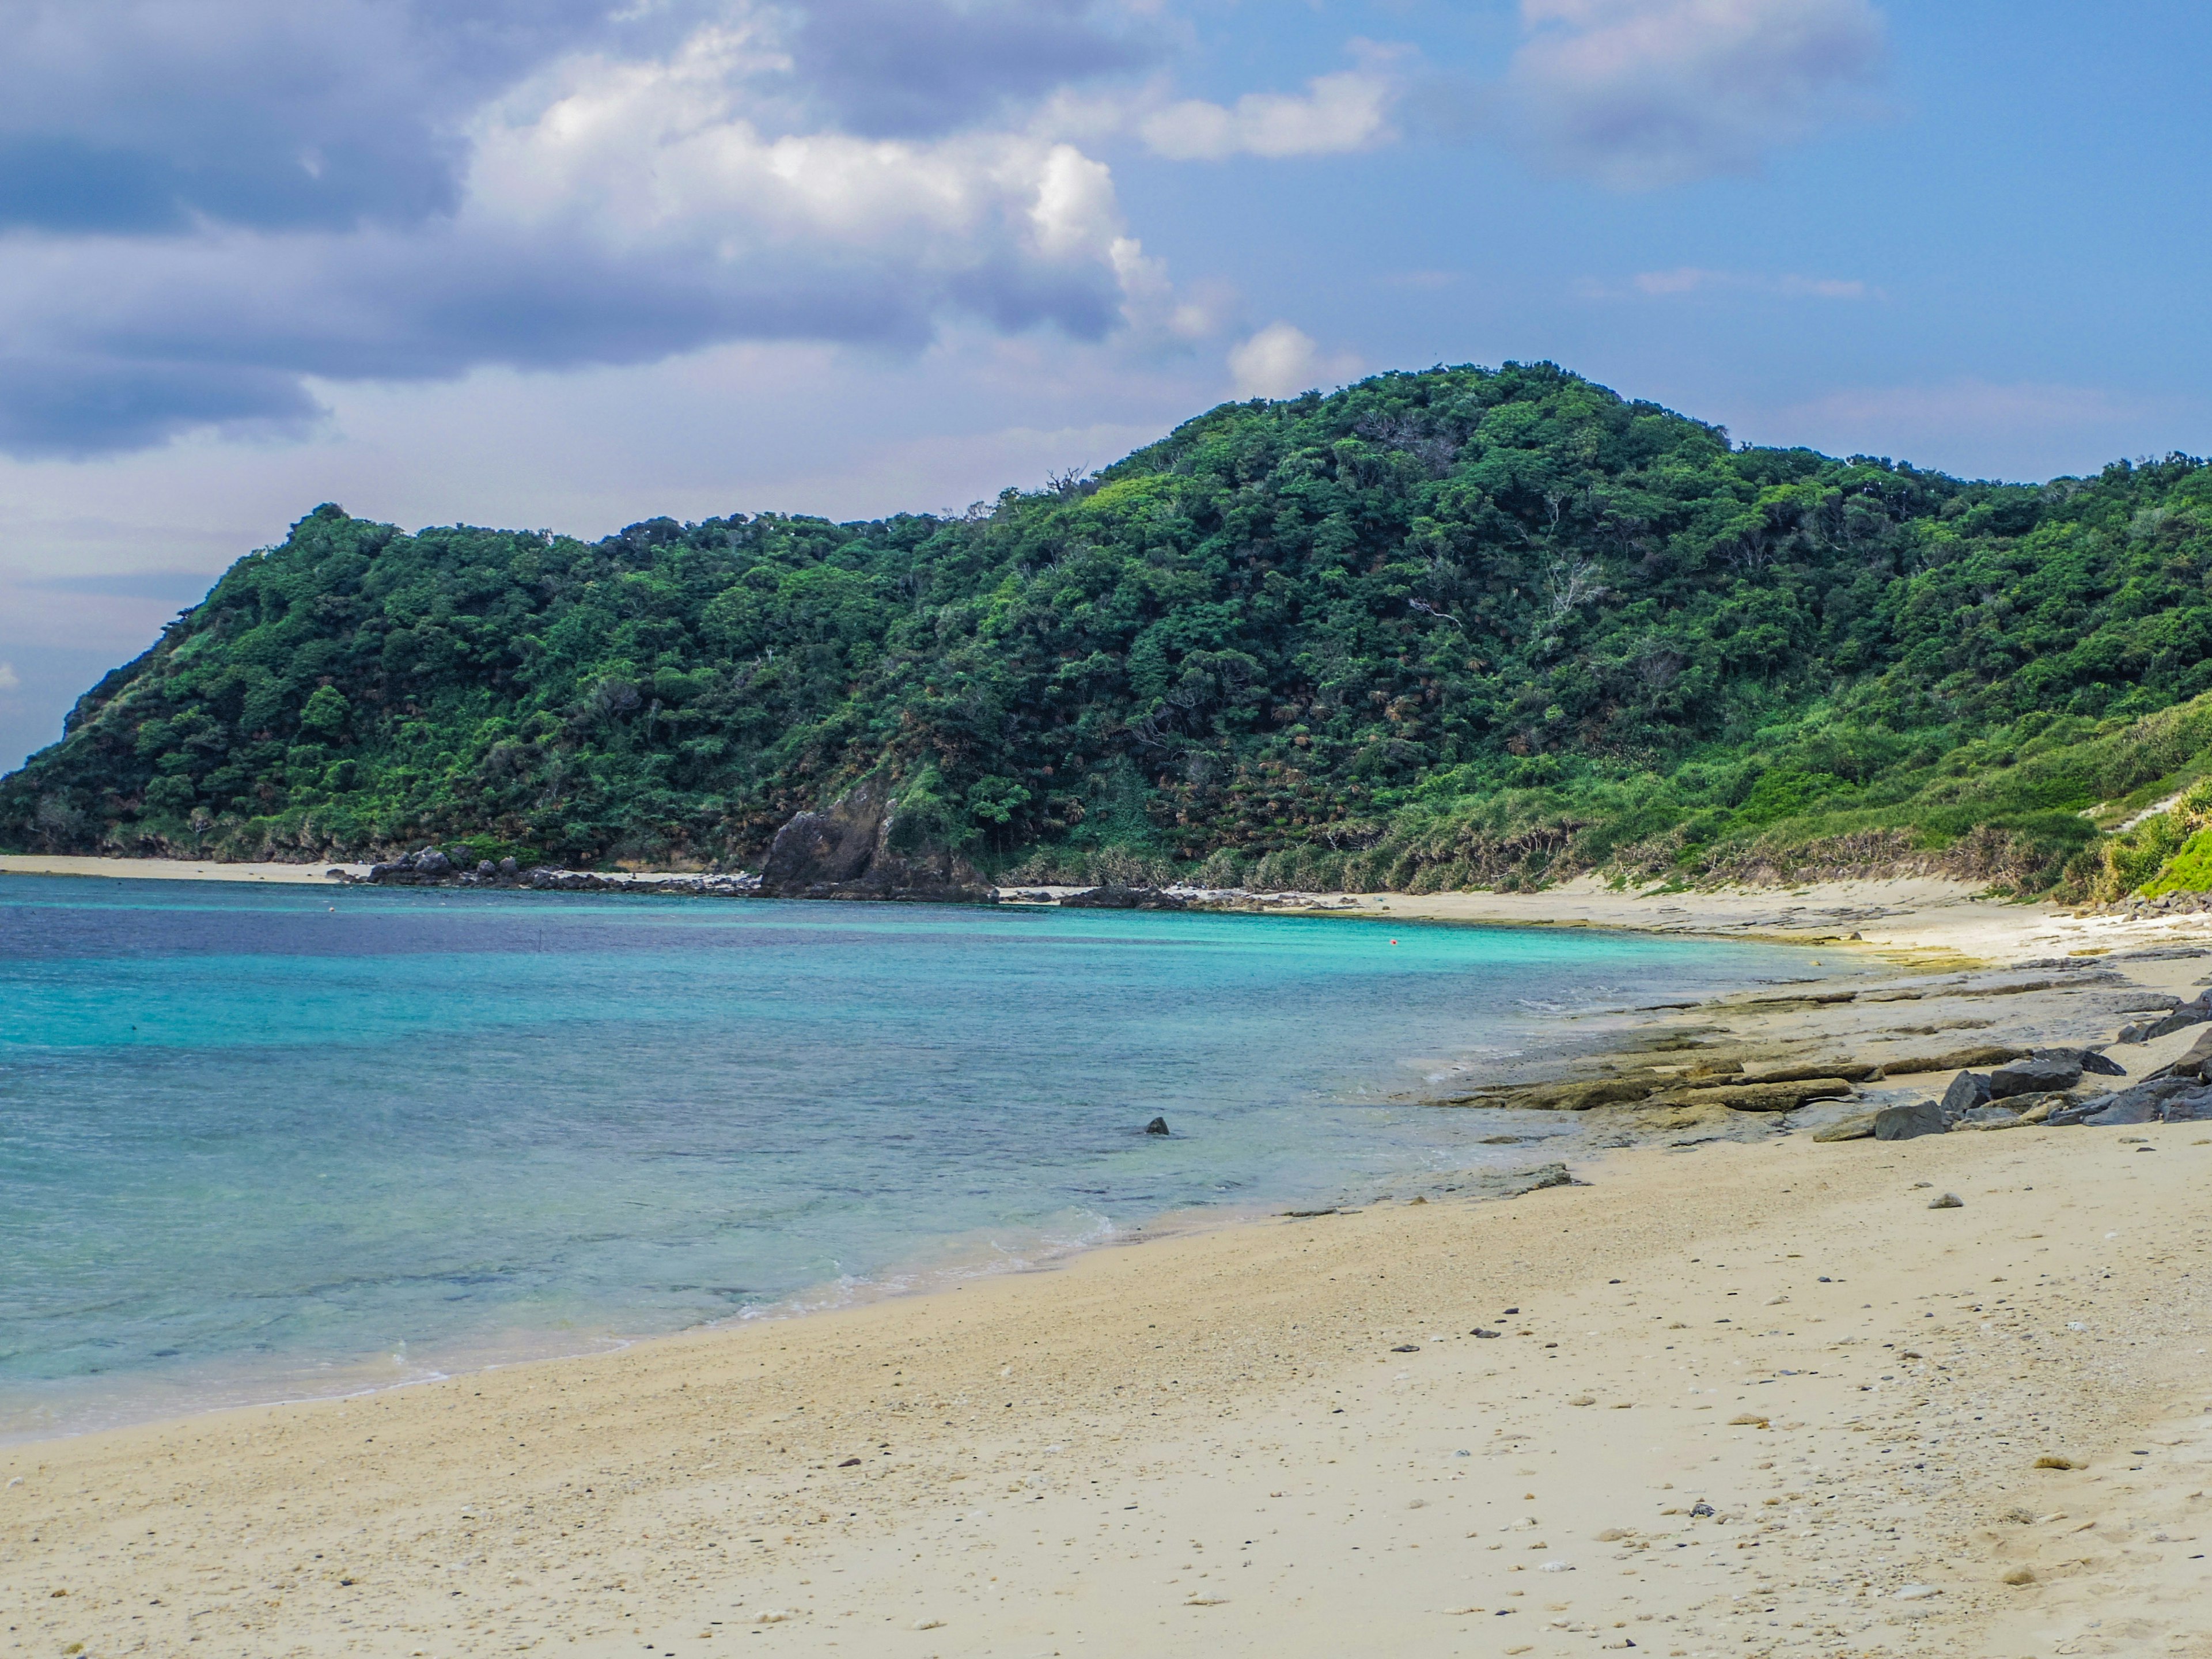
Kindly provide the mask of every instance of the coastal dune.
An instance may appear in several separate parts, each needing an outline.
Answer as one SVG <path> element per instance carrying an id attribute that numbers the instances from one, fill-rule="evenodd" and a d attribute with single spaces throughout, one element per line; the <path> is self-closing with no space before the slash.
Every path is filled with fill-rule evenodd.
<path id="1" fill-rule="evenodd" d="M 1619 1151 L 1512 1203 L 1392 1202 L 1093 1253 L 1056 1272 L 978 1281 L 933 1296 L 654 1342 L 609 1356 L 520 1366 L 344 1401 L 246 1411 L 0 1452 L 8 1652 L 272 1654 L 866 1652 L 888 1655 L 1407 1651 L 1560 1655 L 1620 1647 L 1664 1653 L 2204 1652 L 2191 1606 L 2204 1577 L 2207 1276 L 2200 1273 L 2212 1136 L 2179 1124 L 2119 1136 L 2086 1131 Z"/>

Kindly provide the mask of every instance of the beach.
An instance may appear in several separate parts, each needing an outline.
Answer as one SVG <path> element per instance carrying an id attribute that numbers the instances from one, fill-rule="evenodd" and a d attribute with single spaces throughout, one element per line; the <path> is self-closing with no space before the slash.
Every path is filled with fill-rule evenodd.
<path id="1" fill-rule="evenodd" d="M 437 1655 L 865 1651 L 889 1655 L 1412 1651 L 1416 1653 L 2210 1653 L 2193 1614 L 2212 1398 L 2204 1393 L 2208 1286 L 2195 1267 L 2212 1124 L 2045 1129 L 1823 1143 L 1733 1114 L 1666 1108 L 1675 1130 L 1587 1139 L 1564 1159 L 1573 1180 L 1499 1200 L 1447 1182 L 1399 1185 L 1328 1214 L 1269 1218 L 1082 1255 L 1057 1267 L 799 1318 L 701 1330 L 595 1357 L 519 1364 L 342 1401 L 242 1410 L 0 1449 L 6 1652 Z M 2073 1042 L 2109 1041 L 2129 1005 L 2191 994 L 2203 923 L 2085 917 L 1889 883 L 1639 898 L 1590 885 L 1555 896 L 1384 896 L 1391 916 L 1672 928 L 1824 941 L 1893 976 L 1892 990 L 1742 998 L 1649 1013 L 1650 1031 L 1686 1043 L 1876 1052 L 2072 1027 Z M 2137 1078 L 2173 1060 L 2195 1030 L 2112 1051 Z M 1868 1085 L 1875 1100 L 1941 1091 L 1948 1075 L 1915 1072 Z"/>

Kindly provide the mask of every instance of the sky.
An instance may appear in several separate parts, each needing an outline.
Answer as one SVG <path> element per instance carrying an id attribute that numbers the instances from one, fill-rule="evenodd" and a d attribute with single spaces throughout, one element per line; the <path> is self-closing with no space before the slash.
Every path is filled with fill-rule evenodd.
<path id="1" fill-rule="evenodd" d="M 1893 456 L 1970 476 L 2044 479 L 2142 455 L 2212 452 L 2209 8 L 2191 0 L 0 0 L 0 769 L 53 739 L 73 699 L 204 594 L 216 574 L 324 501 L 409 527 L 459 521 L 598 536 L 649 516 L 945 510 L 1112 460 L 1225 398 L 1291 394 L 1388 368 L 1547 359 L 1759 441 Z"/>

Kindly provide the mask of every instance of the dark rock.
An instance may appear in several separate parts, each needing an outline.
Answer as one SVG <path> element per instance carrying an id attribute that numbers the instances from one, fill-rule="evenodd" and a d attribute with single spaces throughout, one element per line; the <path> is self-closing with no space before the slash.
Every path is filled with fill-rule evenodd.
<path id="1" fill-rule="evenodd" d="M 1158 1136 L 1168 1136 L 1171 1133 L 1164 1116 L 1157 1116 L 1146 1126 L 1145 1133 L 1149 1135 Z"/>
<path id="2" fill-rule="evenodd" d="M 2081 1055 L 2081 1069 L 2087 1073 L 2106 1076 L 2126 1076 L 2126 1068 L 2100 1053 L 2092 1050 L 2083 1050 Z"/>
<path id="3" fill-rule="evenodd" d="M 2168 1123 L 2212 1121 L 2212 1087 L 2169 1097 L 2161 1106 L 2162 1121 Z"/>
<path id="4" fill-rule="evenodd" d="M 1061 908 L 1137 910 L 1187 909 L 1188 902 L 1180 896 L 1150 888 L 1136 888 L 1110 884 L 1063 897 L 1060 902 Z"/>
<path id="5" fill-rule="evenodd" d="M 2143 1040 L 2152 1040 L 2189 1027 L 2212 1020 L 2212 1013 L 2197 1004 L 2185 1004 L 2162 1018 L 2143 1026 Z"/>
<path id="6" fill-rule="evenodd" d="M 1971 1109 L 1957 1120 L 1954 1127 L 1984 1130 L 2005 1128 L 2017 1126 L 2021 1121 L 2021 1114 L 2003 1106 L 1990 1104 Z"/>
<path id="7" fill-rule="evenodd" d="M 1886 1141 L 1903 1140 L 1948 1132 L 1951 1120 L 1942 1105 L 1931 1100 L 1883 1109 L 1875 1115 L 1874 1134 L 1876 1139 Z"/>
<path id="8" fill-rule="evenodd" d="M 826 811 L 798 813 L 776 833 L 763 866 L 758 890 L 766 896 L 996 902 L 996 894 L 964 860 L 931 842 L 917 825 L 900 819 L 890 779 L 880 772 L 854 785 Z"/>
<path id="9" fill-rule="evenodd" d="M 499 860 L 498 872 L 502 876 L 512 879 L 519 874 L 519 863 L 512 855 Z"/>
<path id="10" fill-rule="evenodd" d="M 1480 1339 L 1494 1339 L 1501 1337 L 1503 1334 L 1499 1331 L 1480 1328 L 1471 1330 L 1471 1336 Z"/>
<path id="11" fill-rule="evenodd" d="M 1996 1068 L 1989 1076 L 1988 1085 L 1991 1097 L 2001 1099 L 2018 1095 L 2071 1090 L 2081 1079 L 2083 1069 L 2079 1058 L 2053 1054 L 2033 1055 Z"/>
<path id="12" fill-rule="evenodd" d="M 2183 1077 L 2202 1079 L 2208 1065 L 2212 1063 L 2212 1031 L 2198 1036 L 2181 1056 L 2154 1074 L 2153 1078 Z"/>
<path id="13" fill-rule="evenodd" d="M 439 879 L 452 872 L 454 867 L 446 854 L 435 848 L 427 848 L 414 856 L 411 866 L 418 878 Z"/>
<path id="14" fill-rule="evenodd" d="M 1420 1352 L 1419 1346 L 1412 1344 L 1403 1344 L 1392 1346 L 1391 1352 L 1396 1353 L 1415 1353 Z"/>
<path id="15" fill-rule="evenodd" d="M 490 878 L 497 873 L 497 868 L 490 860 L 482 860 L 477 863 L 474 873 L 480 878 Z"/>
<path id="16" fill-rule="evenodd" d="M 2196 1091 L 2203 1086 L 2194 1079 L 2167 1077 L 2145 1080 L 2122 1091 L 2078 1100 L 2052 1113 L 2047 1121 L 2055 1127 L 2094 1121 L 2100 1126 L 2161 1121 L 2163 1103 L 2170 1098 Z"/>
<path id="17" fill-rule="evenodd" d="M 1962 1071 L 1948 1087 L 1941 1103 L 1942 1109 L 1948 1117 L 1956 1118 L 1972 1109 L 1988 1103 L 1993 1096 L 1990 1079 L 1988 1075 Z"/>

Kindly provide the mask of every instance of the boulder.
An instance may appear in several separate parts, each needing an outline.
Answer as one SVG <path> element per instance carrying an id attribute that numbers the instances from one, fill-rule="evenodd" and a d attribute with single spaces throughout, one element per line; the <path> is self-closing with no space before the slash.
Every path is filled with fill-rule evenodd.
<path id="1" fill-rule="evenodd" d="M 1935 1101 L 1920 1102 L 1883 1109 L 1875 1115 L 1874 1138 L 1885 1141 L 1903 1140 L 1948 1132 L 1950 1120 L 1941 1105 Z"/>
<path id="2" fill-rule="evenodd" d="M 424 849 L 413 857 L 410 865 L 418 879 L 440 879 L 453 872 L 453 864 L 446 854 L 434 848 Z"/>
<path id="3" fill-rule="evenodd" d="M 502 877 L 509 878 L 516 878 L 519 873 L 519 863 L 512 855 L 501 860 L 498 866 L 498 872 Z"/>
<path id="4" fill-rule="evenodd" d="M 2083 1068 L 2078 1057 L 2053 1053 L 2033 1054 L 1996 1068 L 1987 1078 L 1990 1096 L 1997 1100 L 2020 1095 L 2059 1091 L 2073 1088 L 2081 1079 Z"/>
<path id="5" fill-rule="evenodd" d="M 1879 1112 L 1869 1112 L 1851 1116 L 1816 1132 L 1810 1138 L 1816 1142 L 1832 1143 L 1874 1137 L 1876 1133 Z"/>
<path id="6" fill-rule="evenodd" d="M 2195 1079 L 2166 1077 L 2148 1079 L 2118 1091 L 2074 1098 L 2051 1113 L 2047 1121 L 2055 1127 L 2094 1121 L 2100 1127 L 2113 1124 L 2162 1121 L 2164 1103 L 2171 1098 L 2203 1091 L 2203 1085 Z"/>
<path id="7" fill-rule="evenodd" d="M 2170 1097 L 2161 1104 L 2162 1121 L 2168 1123 L 2212 1121 L 2212 1088 L 2206 1088 Z"/>
<path id="8" fill-rule="evenodd" d="M 826 811 L 799 812 L 776 832 L 764 864 L 758 890 L 764 896 L 786 897 L 919 900 L 994 903 L 997 896 L 965 861 L 931 840 L 923 819 L 901 817 L 890 779 L 881 771 L 854 785 Z"/>
<path id="9" fill-rule="evenodd" d="M 2126 1068 L 2101 1053 L 2093 1050 L 2082 1050 L 2080 1056 L 2082 1070 L 2087 1073 L 2106 1076 L 2126 1076 Z"/>
<path id="10" fill-rule="evenodd" d="M 1994 1095 L 1989 1075 L 1962 1071 L 1948 1087 L 1941 1103 L 1942 1108 L 1948 1117 L 1956 1118 L 1972 1109 L 1988 1103 Z"/>

